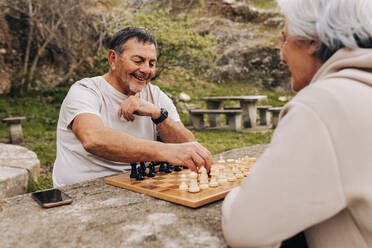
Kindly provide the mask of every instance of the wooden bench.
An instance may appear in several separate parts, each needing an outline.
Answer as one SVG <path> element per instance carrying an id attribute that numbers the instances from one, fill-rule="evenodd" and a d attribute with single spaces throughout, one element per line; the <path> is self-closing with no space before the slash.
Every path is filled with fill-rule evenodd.
<path id="1" fill-rule="evenodd" d="M 9 136 L 9 142 L 12 144 L 17 144 L 22 142 L 23 140 L 23 136 L 21 123 L 27 118 L 25 117 L 11 117 L 7 118 L 3 118 L 2 122 L 7 124 L 8 128 Z"/>
<path id="2" fill-rule="evenodd" d="M 269 108 L 269 110 L 272 114 L 272 127 L 274 130 L 277 126 L 279 121 L 279 116 L 280 112 L 282 109 L 282 107 L 271 107 L 273 108 Z"/>
<path id="3" fill-rule="evenodd" d="M 231 110 L 215 109 L 195 109 L 193 110 L 189 110 L 190 117 L 192 125 L 195 129 L 199 129 L 204 128 L 204 114 L 213 115 L 219 115 L 224 114 L 228 123 L 228 129 L 233 130 L 240 130 L 241 128 L 241 118 L 242 110 L 240 109 Z"/>
<path id="4" fill-rule="evenodd" d="M 273 106 L 257 106 L 257 109 L 259 113 L 260 119 L 260 123 L 258 124 L 265 126 L 269 124 L 270 122 L 270 112 L 268 110 Z"/>

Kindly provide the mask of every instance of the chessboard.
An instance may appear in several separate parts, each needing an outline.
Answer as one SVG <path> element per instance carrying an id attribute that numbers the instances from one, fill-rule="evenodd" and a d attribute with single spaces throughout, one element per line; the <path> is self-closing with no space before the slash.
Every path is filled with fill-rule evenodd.
<path id="1" fill-rule="evenodd" d="M 244 178 L 237 179 L 233 181 L 228 181 L 221 183 L 216 187 L 210 187 L 206 189 L 202 189 L 198 192 L 194 193 L 179 189 L 180 184 L 182 180 L 182 174 L 189 175 L 191 171 L 188 169 L 184 169 L 180 171 L 174 171 L 170 173 L 161 172 L 157 172 L 154 177 L 146 177 L 142 180 L 136 180 L 136 178 L 130 178 L 130 172 L 114 176 L 107 177 L 104 179 L 105 183 L 147 195 L 157 198 L 193 208 L 197 208 L 212 202 L 222 199 L 234 188 L 240 185 Z"/>
<path id="2" fill-rule="evenodd" d="M 180 174 L 188 174 L 191 170 L 185 169 L 179 172 L 175 171 L 169 174 L 161 172 L 156 174 L 156 176 L 152 178 L 145 178 L 144 180 L 140 181 L 129 177 L 130 173 L 122 174 L 105 178 L 104 181 L 108 184 L 123 188 L 155 197 L 164 200 L 179 204 L 193 208 L 196 208 L 215 201 L 222 199 L 234 188 L 240 184 L 241 180 L 238 180 L 234 182 L 228 182 L 215 188 L 203 189 L 196 193 L 192 193 L 185 191 L 179 189 L 180 179 Z"/>

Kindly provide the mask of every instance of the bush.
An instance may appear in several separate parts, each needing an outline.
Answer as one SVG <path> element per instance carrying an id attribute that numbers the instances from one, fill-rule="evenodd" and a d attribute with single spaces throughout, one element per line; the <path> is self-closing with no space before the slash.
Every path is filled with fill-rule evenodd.
<path id="1" fill-rule="evenodd" d="M 209 70 L 216 59 L 215 48 L 217 44 L 214 37 L 211 35 L 202 36 L 192 31 L 193 22 L 186 18 L 174 15 L 167 10 L 159 10 L 153 13 L 140 12 L 119 25 L 121 28 L 128 25 L 137 26 L 142 26 L 152 31 L 158 43 L 158 54 L 157 71 L 154 80 L 165 70 L 170 68 L 179 66 L 193 71 L 198 74 L 205 73 Z M 93 71 L 90 72 L 89 76 L 97 75 L 101 75 L 107 72 L 109 68 L 107 61 L 107 49 L 103 49 L 95 58 Z M 117 30 L 109 29 L 108 40 L 112 37 Z"/>

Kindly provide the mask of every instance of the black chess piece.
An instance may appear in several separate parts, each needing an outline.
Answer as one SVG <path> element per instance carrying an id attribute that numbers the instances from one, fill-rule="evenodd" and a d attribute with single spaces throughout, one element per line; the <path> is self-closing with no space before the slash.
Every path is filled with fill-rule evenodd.
<path id="1" fill-rule="evenodd" d="M 136 180 L 138 181 L 140 181 L 144 180 L 144 176 L 140 175 L 142 174 L 138 172 L 137 175 Z"/>
<path id="2" fill-rule="evenodd" d="M 140 162 L 139 172 L 142 176 L 146 176 L 146 166 L 144 162 Z"/>
<path id="3" fill-rule="evenodd" d="M 170 163 L 166 163 L 166 166 L 164 172 L 167 173 L 171 173 L 172 171 L 172 167 L 171 169 L 172 165 Z"/>
<path id="4" fill-rule="evenodd" d="M 154 177 L 156 175 L 155 164 L 152 162 L 148 165 L 149 171 L 147 174 L 147 177 Z"/>
<path id="5" fill-rule="evenodd" d="M 130 166 L 131 164 L 131 169 L 130 178 L 136 178 L 137 176 L 137 170 L 136 166 L 137 168 L 137 163 L 131 163 Z"/>
<path id="6" fill-rule="evenodd" d="M 177 165 L 178 166 L 174 166 L 173 170 L 176 171 L 177 171 L 177 172 L 182 170 L 182 167 Z"/>
<path id="7" fill-rule="evenodd" d="M 164 163 L 162 162 L 161 161 L 158 171 L 161 172 L 165 172 L 166 168 Z"/>

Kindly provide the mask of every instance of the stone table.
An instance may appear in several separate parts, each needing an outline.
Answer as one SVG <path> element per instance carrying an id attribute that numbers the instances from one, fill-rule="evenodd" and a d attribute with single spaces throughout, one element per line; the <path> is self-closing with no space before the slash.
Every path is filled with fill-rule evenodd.
<path id="1" fill-rule="evenodd" d="M 105 184 L 102 178 L 61 188 L 74 199 L 72 204 L 43 210 L 28 194 L 18 196 L 0 201 L 0 244 L 1 248 L 32 247 L 61 247 L 65 248 L 72 247 L 183 247 L 197 248 L 202 247 L 227 247 L 222 234 L 221 225 L 221 212 L 222 200 L 210 204 L 196 209 L 186 207 L 120 188 Z M 257 145 L 249 147 L 242 148 L 223 153 L 224 158 L 238 158 L 246 155 L 258 157 L 265 149 L 267 145 Z"/>
<path id="2" fill-rule="evenodd" d="M 223 101 L 240 101 L 240 108 L 242 109 L 243 123 L 244 128 L 252 128 L 256 127 L 256 118 L 257 118 L 256 114 L 257 110 L 256 105 L 257 101 L 267 99 L 267 96 L 261 95 L 252 95 L 248 96 L 230 96 L 208 97 L 203 97 L 199 99 L 205 101 L 208 109 L 220 109 Z M 210 126 L 213 127 L 218 126 L 220 122 L 216 115 L 210 114 L 209 117 Z"/>

